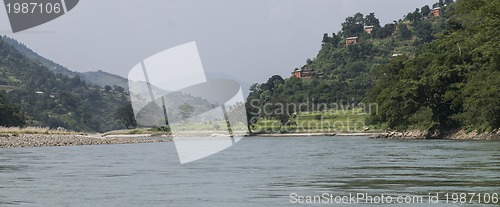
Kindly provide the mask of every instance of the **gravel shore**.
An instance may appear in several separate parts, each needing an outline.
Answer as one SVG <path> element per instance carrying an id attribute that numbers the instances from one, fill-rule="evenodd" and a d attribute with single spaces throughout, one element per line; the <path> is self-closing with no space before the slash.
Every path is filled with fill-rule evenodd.
<path id="1" fill-rule="evenodd" d="M 437 139 L 460 140 L 500 140 L 500 130 L 495 130 L 492 132 L 478 133 L 474 131 L 472 132 L 467 132 L 461 128 L 456 130 L 444 131 L 436 131 L 432 132 L 419 130 L 411 130 L 403 132 L 393 131 L 388 131 L 381 134 L 376 138 L 397 139 Z"/>
<path id="2" fill-rule="evenodd" d="M 28 147 L 37 147 L 60 146 L 68 146 L 91 145 L 116 144 L 146 143 L 159 142 L 167 142 L 172 140 L 165 138 L 135 137 L 101 137 L 97 135 L 93 136 L 89 135 L 57 135 L 35 134 L 0 134 L 0 148 Z"/>

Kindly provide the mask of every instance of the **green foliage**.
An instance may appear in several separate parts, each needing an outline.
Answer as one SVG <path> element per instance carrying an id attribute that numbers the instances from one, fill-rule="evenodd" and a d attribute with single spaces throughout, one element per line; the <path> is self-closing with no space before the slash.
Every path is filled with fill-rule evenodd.
<path id="1" fill-rule="evenodd" d="M 363 34 L 364 32 L 364 20 L 363 14 L 359 13 L 356 13 L 355 15 L 351 17 L 347 17 L 344 23 L 342 23 L 342 30 L 344 37 L 350 37 L 359 36 Z"/>
<path id="2" fill-rule="evenodd" d="M 418 80 L 423 75 L 421 69 L 427 67 L 432 61 L 433 56 L 428 54 L 416 61 L 409 61 L 423 51 L 419 48 L 434 40 L 436 36 L 451 25 L 446 19 L 453 8 L 448 8 L 442 17 L 430 17 L 430 7 L 424 6 L 421 10 L 417 9 L 407 15 L 405 21 L 389 23 L 381 27 L 379 22 L 374 13 L 364 16 L 360 13 L 347 17 L 342 26 L 342 31 L 331 35 L 327 33 L 323 34 L 321 49 L 315 58 L 308 62 L 300 69 L 313 71 L 317 75 L 307 78 L 298 78 L 292 77 L 284 80 L 280 77 L 274 76 L 265 83 L 261 84 L 254 84 L 250 90 L 246 105 L 250 126 L 255 126 L 260 119 L 275 120 L 282 124 L 287 121 L 287 116 L 293 115 L 295 109 L 289 108 L 284 114 L 280 109 L 280 105 L 307 103 L 312 104 L 352 103 L 371 102 L 380 103 L 380 111 L 388 112 L 382 115 L 369 117 L 367 123 L 382 126 L 389 126 L 394 128 L 411 125 L 415 122 L 423 123 L 416 127 L 432 128 L 439 123 L 436 119 L 446 119 L 447 115 L 438 113 L 433 119 L 428 120 L 423 118 L 429 114 L 429 109 L 424 107 L 415 107 L 415 103 L 424 103 L 426 94 L 420 95 L 427 87 Z M 346 37 L 358 36 L 358 43 L 347 46 L 344 43 Z M 364 26 L 375 26 L 371 34 L 364 32 Z M 437 103 L 446 97 L 435 96 L 433 101 Z M 262 108 L 267 104 L 267 113 L 263 113 Z M 400 82 L 400 76 L 404 76 L 407 80 Z M 438 104 L 441 110 L 446 106 Z M 401 70 L 406 67 L 411 69 Z"/>
<path id="3" fill-rule="evenodd" d="M 407 25 L 408 24 L 403 23 L 399 23 L 401 24 L 397 24 L 399 25 L 397 26 L 400 37 L 404 40 L 408 40 L 412 38 L 412 33 L 409 29 Z"/>
<path id="4" fill-rule="evenodd" d="M 500 42 L 498 32 L 500 2 L 496 1 L 476 0 L 468 0 L 449 5 L 446 14 L 449 26 L 431 42 L 422 46 L 414 58 L 405 57 L 394 59 L 377 70 L 377 84 L 369 94 L 370 99 L 380 104 L 380 114 L 372 114 L 370 121 L 374 123 L 387 123 L 389 127 L 400 129 L 414 128 L 423 129 L 437 129 L 458 128 L 475 129 L 481 131 L 490 131 L 500 128 L 500 96 L 498 92 L 500 85 L 500 55 L 498 50 Z M 429 30 L 429 25 L 425 25 L 416 30 L 419 37 L 424 39 L 425 34 L 420 29 Z"/>
<path id="5" fill-rule="evenodd" d="M 107 85 L 106 84 L 104 88 L 106 92 L 110 92 L 112 88 L 110 87 L 112 86 Z"/>
<path id="6" fill-rule="evenodd" d="M 421 8 L 421 15 L 424 17 L 426 17 L 430 15 L 431 11 L 430 7 L 427 5 L 425 5 L 425 6 Z"/>
<path id="7" fill-rule="evenodd" d="M 24 126 L 25 124 L 25 117 L 20 110 L 19 106 L 12 105 L 8 103 L 7 102 L 4 98 L 2 94 L 0 94 L 0 126 L 4 127 L 19 126 Z"/>
<path id="8" fill-rule="evenodd" d="M 396 27 L 395 24 L 389 23 L 391 24 L 387 24 L 383 27 L 376 31 L 375 35 L 377 38 L 384 39 L 389 37 L 392 36 L 395 31 Z"/>
<path id="9" fill-rule="evenodd" d="M 33 62 L 37 62 L 50 69 L 57 74 L 60 74 L 65 75 L 69 77 L 73 77 L 78 76 L 78 73 L 70 70 L 65 67 L 58 64 L 41 56 L 27 47 L 27 46 L 13 39 L 6 36 L 2 36 L 4 37 L 1 37 L 6 44 L 11 46 L 16 50 L 23 55 L 28 59 L 32 60 Z"/>
<path id="10" fill-rule="evenodd" d="M 187 103 L 181 104 L 183 105 L 178 106 L 179 111 L 179 115 L 182 120 L 186 120 L 190 118 L 191 118 L 192 114 L 195 110 L 196 108 L 193 106 Z"/>
<path id="11" fill-rule="evenodd" d="M 137 127 L 137 123 L 134 116 L 134 112 L 131 103 L 127 103 L 127 104 L 117 109 L 117 110 L 115 113 L 115 120 L 120 124 L 124 125 L 126 127 L 125 128 L 129 129 Z"/>
<path id="12" fill-rule="evenodd" d="M 167 126 L 156 126 L 152 128 L 151 127 L 151 131 L 158 132 L 163 132 L 170 133 L 171 131 L 171 130 L 170 126 L 166 125 Z"/>
<path id="13" fill-rule="evenodd" d="M 377 24 L 373 14 L 364 17 L 359 13 L 346 19 L 342 26 L 341 35 L 323 35 L 322 47 L 315 59 L 308 61 L 304 68 L 319 72 L 323 75 L 307 79 L 291 78 L 283 80 L 277 77 L 271 78 L 267 83 L 252 85 L 247 104 L 247 111 L 254 120 L 251 125 L 257 125 L 257 120 L 268 122 L 274 118 L 282 127 L 295 111 L 291 108 L 285 114 L 278 110 L 277 104 L 295 104 L 307 102 L 316 103 L 329 103 L 351 101 L 364 101 L 378 104 L 379 110 L 375 111 L 365 120 L 367 124 L 387 127 L 400 130 L 411 129 L 436 130 L 454 128 L 464 128 L 469 130 L 490 131 L 500 128 L 500 96 L 498 92 L 500 85 L 500 56 L 499 13 L 500 1 L 475 0 L 461 1 L 455 4 L 450 0 L 438 2 L 434 7 L 441 6 L 441 17 L 433 17 L 429 6 L 425 6 L 406 15 L 405 21 L 391 23 L 377 29 L 371 39 L 364 31 L 362 25 Z M 358 43 L 345 47 L 341 38 L 358 35 Z M 268 110 L 274 113 L 264 115 L 260 109 L 267 104 L 273 105 Z M 315 119 L 322 118 L 316 114 Z M 397 57 L 391 57 L 395 52 Z"/>
<path id="14" fill-rule="evenodd" d="M 106 91 L 98 86 L 90 85 L 80 79 L 80 77 L 75 75 L 70 77 L 63 74 L 56 74 L 53 70 L 46 67 L 47 61 L 41 62 L 36 61 L 40 58 L 33 59 L 20 52 L 5 42 L 3 37 L 0 41 L 0 73 L 3 81 L 0 84 L 0 89 L 5 89 L 5 99 L 12 103 L 19 103 L 20 113 L 26 115 L 26 125 L 55 128 L 62 127 L 75 131 L 108 131 L 122 127 L 114 121 L 114 114 L 118 107 L 124 105 L 127 101 L 128 96 L 123 90 L 119 91 Z M 20 122 L 16 125 L 23 125 Z"/>
<path id="15" fill-rule="evenodd" d="M 428 21 L 424 21 L 417 24 L 416 24 L 414 29 L 417 37 L 420 38 L 420 43 L 429 42 L 433 40 L 433 34 L 434 32 L 432 28 L 432 23 Z"/>
<path id="16" fill-rule="evenodd" d="M 380 21 L 376 18 L 374 13 L 370 13 L 370 14 L 366 16 L 364 20 L 364 24 L 367 26 L 374 26 L 375 29 L 380 28 Z"/>

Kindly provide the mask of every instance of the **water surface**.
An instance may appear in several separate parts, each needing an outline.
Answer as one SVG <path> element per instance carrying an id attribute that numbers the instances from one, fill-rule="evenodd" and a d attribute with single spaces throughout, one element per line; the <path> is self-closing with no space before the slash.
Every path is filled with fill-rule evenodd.
<path id="1" fill-rule="evenodd" d="M 279 138 L 246 138 L 227 150 L 196 162 L 180 165 L 173 143 L 160 143 L 66 147 L 0 149 L 0 206 L 215 206 L 290 206 L 290 194 L 307 195 L 320 195 L 325 192 L 334 195 L 346 195 L 350 193 L 368 193 L 372 195 L 426 195 L 437 192 L 460 193 L 500 193 L 500 142 L 490 141 L 399 140 L 370 139 L 366 137 L 321 137 Z"/>

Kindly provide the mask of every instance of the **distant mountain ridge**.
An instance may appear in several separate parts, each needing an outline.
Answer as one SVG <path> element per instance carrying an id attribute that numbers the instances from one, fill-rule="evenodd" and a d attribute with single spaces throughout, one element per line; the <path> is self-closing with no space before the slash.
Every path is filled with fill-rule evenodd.
<path id="1" fill-rule="evenodd" d="M 115 74 L 110 73 L 100 70 L 97 71 L 83 72 L 79 74 L 82 79 L 83 80 L 92 84 L 95 84 L 100 86 L 103 87 L 107 85 L 112 86 L 119 86 L 123 88 L 127 91 L 128 89 L 128 79 Z"/>
<path id="2" fill-rule="evenodd" d="M 121 107 L 129 103 L 129 94 L 121 87 L 102 87 L 82 81 L 80 73 L 70 71 L 57 64 L 38 55 L 19 43 L 16 47 L 12 46 L 12 38 L 8 40 L 11 44 L 7 43 L 0 37 L 0 98 L 3 106 L 6 102 L 7 107 L 1 106 L 0 123 L 6 126 L 32 126 L 56 128 L 62 127 L 73 131 L 92 132 L 103 132 L 123 128 L 124 126 L 115 120 L 115 112 Z M 104 74 L 102 71 L 96 74 Z M 66 73 L 73 76 L 61 74 Z M 5 115 L 5 111 L 10 114 Z M 50 68 L 46 65 L 53 66 Z"/>
<path id="3" fill-rule="evenodd" d="M 65 67 L 54 62 L 41 56 L 40 55 L 29 48 L 24 44 L 19 42 L 18 41 L 7 36 L 3 36 L 3 41 L 14 48 L 15 49 L 29 59 L 40 63 L 44 66 L 52 70 L 57 74 L 61 74 L 66 75 L 70 77 L 74 77 L 78 75 L 78 73 L 70 70 Z"/>
<path id="4" fill-rule="evenodd" d="M 26 46 L 25 44 L 21 43 L 16 40 L 6 36 L 3 36 L 3 41 L 15 49 L 22 54 L 27 58 L 35 62 L 38 62 L 49 69 L 51 69 L 54 73 L 59 74 L 65 75 L 69 77 L 73 77 L 78 76 L 87 83 L 103 87 L 107 85 L 112 86 L 116 85 L 128 90 L 128 79 L 115 74 L 108 73 L 101 70 L 88 72 L 76 72 L 71 70 L 40 55 L 31 49 Z"/>

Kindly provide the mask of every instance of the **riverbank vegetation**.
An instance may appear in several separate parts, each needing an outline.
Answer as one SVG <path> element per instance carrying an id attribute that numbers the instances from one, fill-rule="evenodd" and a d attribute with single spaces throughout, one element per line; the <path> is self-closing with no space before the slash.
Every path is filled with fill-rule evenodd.
<path id="1" fill-rule="evenodd" d="M 446 21 L 446 26 L 444 30 L 435 36 L 435 40 L 418 48 L 417 52 L 412 56 L 407 55 L 395 58 L 385 65 L 378 67 L 375 74 L 376 84 L 367 96 L 369 100 L 378 103 L 380 109 L 378 114 L 372 114 L 367 122 L 371 124 L 387 123 L 388 127 L 401 130 L 416 129 L 435 131 L 463 128 L 467 131 L 490 132 L 500 129 L 500 56 L 499 52 L 500 40 L 498 29 L 500 25 L 500 2 L 495 1 L 471 0 L 469 1 L 459 1 L 455 4 L 449 5 L 445 15 Z"/>
<path id="2" fill-rule="evenodd" d="M 331 34 L 324 34 L 321 49 L 315 58 L 307 60 L 305 65 L 294 70 L 291 78 L 285 78 L 275 75 L 265 83 L 252 85 L 248 96 L 247 111 L 250 125 L 256 127 L 272 122 L 279 122 L 284 125 L 295 116 L 302 116 L 292 109 L 279 113 L 264 113 L 262 109 L 267 104 L 275 105 L 290 103 L 302 104 L 309 101 L 317 105 L 334 103 L 342 105 L 376 104 L 379 110 L 366 111 L 366 127 L 383 129 L 406 130 L 419 130 L 439 136 L 439 132 L 460 129 L 479 132 L 496 132 L 500 127 L 500 70 L 499 38 L 500 2 L 483 0 L 460 0 L 456 2 L 442 0 L 431 6 L 425 6 L 407 14 L 401 19 L 381 26 L 374 13 L 365 16 L 359 13 L 347 18 L 339 32 Z M 323 113 L 319 110 L 312 110 L 305 113 Z"/>
<path id="3" fill-rule="evenodd" d="M 270 133 L 326 133 L 337 132 L 376 132 L 379 130 L 365 126 L 365 120 L 368 115 L 362 108 L 352 108 L 354 109 L 340 110 L 332 110 L 318 111 L 304 112 L 291 115 L 283 124 L 280 120 L 269 117 L 260 119 L 256 124 L 252 126 L 252 132 L 256 134 L 263 133 L 269 134 Z"/>
<path id="4" fill-rule="evenodd" d="M 59 128 L 61 129 L 51 129 L 47 127 L 0 127 L 0 134 L 18 135 L 21 134 L 37 134 L 58 135 L 74 135 L 79 133 L 73 131 L 69 131 L 65 129 Z"/>

